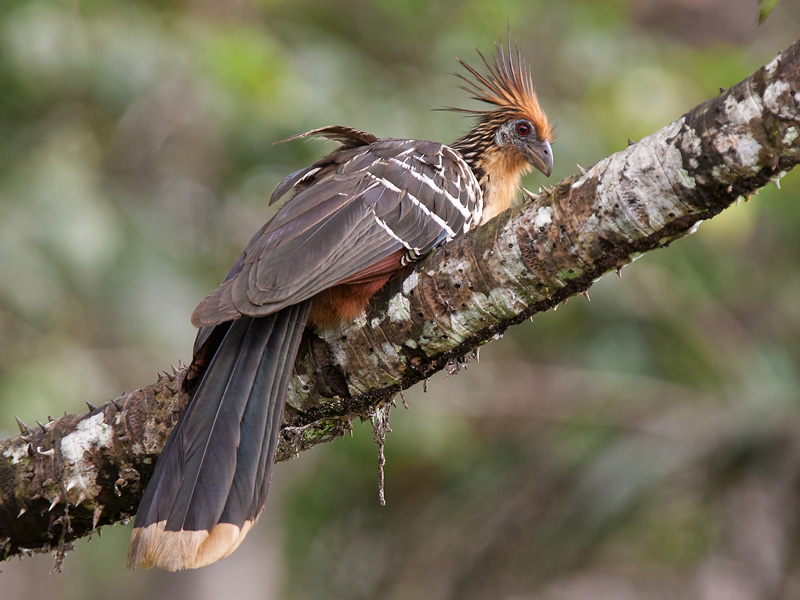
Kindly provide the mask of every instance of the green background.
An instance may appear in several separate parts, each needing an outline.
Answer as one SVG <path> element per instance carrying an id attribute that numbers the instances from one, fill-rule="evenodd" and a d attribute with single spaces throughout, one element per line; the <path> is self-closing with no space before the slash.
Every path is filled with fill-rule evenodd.
<path id="1" fill-rule="evenodd" d="M 195 304 L 217 284 L 269 211 L 265 203 L 278 180 L 332 148 L 325 141 L 272 145 L 286 135 L 329 124 L 345 124 L 384 136 L 453 141 L 469 125 L 463 116 L 431 108 L 476 105 L 455 86 L 456 55 L 476 65 L 475 46 L 487 54 L 510 26 L 533 70 L 540 99 L 556 128 L 554 182 L 623 148 L 748 75 L 794 41 L 800 29 L 799 2 L 784 0 L 760 28 L 756 0 L 575 1 L 223 0 L 2 0 L 0 21 L 0 436 L 15 435 L 14 415 L 29 423 L 96 404 L 153 381 L 157 371 L 189 359 L 194 332 L 188 318 Z M 395 408 L 387 441 L 387 507 L 377 506 L 377 453 L 369 424 L 356 425 L 353 439 L 338 440 L 277 467 L 266 512 L 235 556 L 206 569 L 177 575 L 123 569 L 130 526 L 109 527 L 68 554 L 62 575 L 49 575 L 54 560 L 46 554 L 0 565 L 1 599 L 411 598 L 460 599 L 794 598 L 800 596 L 800 486 L 800 173 L 794 173 L 699 228 L 699 233 L 598 282 L 588 303 L 582 297 L 510 331 L 456 377 L 433 376 L 426 394 L 419 387 L 404 394 L 410 409 Z M 532 175 L 525 186 L 535 189 L 543 180 Z"/>

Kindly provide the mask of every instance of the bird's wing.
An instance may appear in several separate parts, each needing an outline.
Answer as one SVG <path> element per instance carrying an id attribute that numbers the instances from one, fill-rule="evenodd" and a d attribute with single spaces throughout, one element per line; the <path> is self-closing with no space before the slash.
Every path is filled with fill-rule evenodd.
<path id="1" fill-rule="evenodd" d="M 283 193 L 293 186 L 296 193 L 252 239 L 222 285 L 199 304 L 191 319 L 196 326 L 216 325 L 244 315 L 262 316 L 311 297 L 324 289 L 353 278 L 383 259 L 403 249 L 411 259 L 422 257 L 437 245 L 467 230 L 481 216 L 482 198 L 477 181 L 468 166 L 457 152 L 439 143 L 410 140 L 380 140 L 363 145 L 339 148 L 310 168 L 289 176 L 291 183 L 279 185 Z"/>

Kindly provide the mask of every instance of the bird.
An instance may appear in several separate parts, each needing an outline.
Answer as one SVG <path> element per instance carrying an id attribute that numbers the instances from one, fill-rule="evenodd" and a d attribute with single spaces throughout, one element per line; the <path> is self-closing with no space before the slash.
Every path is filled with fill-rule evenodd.
<path id="1" fill-rule="evenodd" d="M 363 313 L 369 299 L 406 265 L 506 210 L 521 191 L 521 176 L 534 168 L 549 177 L 553 166 L 553 129 L 536 96 L 530 68 L 517 45 L 513 53 L 509 34 L 507 47 L 498 43 L 490 59 L 476 49 L 485 69 L 477 70 L 461 60 L 460 87 L 481 104 L 481 109 L 445 108 L 472 116 L 475 124 L 451 145 L 426 140 L 383 138 L 346 126 L 326 126 L 292 136 L 282 141 L 314 137 L 337 141 L 338 147 L 313 164 L 288 175 L 277 185 L 268 203 L 275 204 L 291 192 L 291 196 L 254 235 L 219 287 L 202 300 L 192 314 L 192 323 L 199 328 L 191 364 L 183 385 L 190 398 L 164 447 L 137 510 L 127 560 L 128 568 L 156 566 L 171 571 L 204 567 L 231 554 L 243 540 L 264 507 L 276 453 L 288 385 L 301 338 L 306 327 L 323 328 L 354 320 Z"/>

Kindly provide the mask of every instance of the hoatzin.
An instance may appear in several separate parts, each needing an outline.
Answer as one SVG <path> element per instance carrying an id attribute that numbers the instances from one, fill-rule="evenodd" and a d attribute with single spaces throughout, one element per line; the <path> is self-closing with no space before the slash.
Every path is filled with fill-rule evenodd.
<path id="1" fill-rule="evenodd" d="M 292 190 L 292 197 L 254 236 L 221 285 L 200 303 L 191 317 L 199 330 L 185 387 L 192 397 L 165 445 L 137 512 L 127 564 L 176 570 L 206 566 L 235 551 L 263 508 L 275 458 L 288 382 L 305 325 L 323 326 L 357 317 L 368 301 L 402 266 L 429 253 L 432 249 L 507 209 L 519 190 L 521 176 L 533 166 L 547 176 L 551 174 L 553 132 L 534 92 L 530 72 L 517 49 L 513 60 L 510 43 L 507 51 L 500 45 L 492 63 L 479 53 L 488 71 L 485 75 L 459 60 L 468 74 L 458 75 L 473 98 L 491 105 L 485 110 L 449 109 L 477 116 L 476 126 L 450 146 L 431 141 L 384 139 L 344 126 L 328 126 L 288 138 L 315 136 L 336 140 L 340 146 L 321 160 L 286 177 L 273 192 L 270 205 Z"/>

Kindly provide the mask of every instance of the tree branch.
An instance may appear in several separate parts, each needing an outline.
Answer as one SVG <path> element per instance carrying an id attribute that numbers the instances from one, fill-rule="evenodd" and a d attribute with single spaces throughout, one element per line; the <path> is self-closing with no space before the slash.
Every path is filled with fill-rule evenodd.
<path id="1" fill-rule="evenodd" d="M 440 370 L 458 371 L 463 357 L 512 326 L 587 289 L 603 274 L 619 269 L 640 254 L 664 246 L 694 231 L 700 221 L 711 218 L 737 200 L 780 178 L 800 161 L 800 45 L 799 41 L 766 66 L 721 95 L 698 106 L 670 125 L 550 188 L 441 249 L 394 282 L 372 302 L 364 318 L 335 330 L 307 332 L 295 366 L 279 459 L 286 459 L 309 447 L 344 434 L 354 417 L 367 417 L 398 392 Z M 33 551 L 57 550 L 61 557 L 75 538 L 88 535 L 99 526 L 126 520 L 135 509 L 161 449 L 186 399 L 180 392 L 184 366 L 159 376 L 158 381 L 81 415 L 67 415 L 31 429 L 21 424 L 22 435 L 0 442 L 0 559 Z"/>

